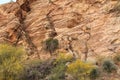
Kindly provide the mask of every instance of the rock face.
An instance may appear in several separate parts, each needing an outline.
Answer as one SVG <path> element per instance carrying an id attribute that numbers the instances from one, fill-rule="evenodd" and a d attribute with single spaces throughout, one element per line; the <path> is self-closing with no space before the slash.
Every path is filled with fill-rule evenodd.
<path id="1" fill-rule="evenodd" d="M 92 57 L 96 58 L 96 56 L 111 56 L 111 55 L 120 51 L 120 28 L 119 23 L 120 25 L 120 18 L 118 14 L 118 17 L 116 12 L 109 13 L 110 10 L 118 3 L 117 0 L 18 0 L 17 2 L 5 4 L 0 6 L 0 41 L 1 43 L 6 41 L 12 44 L 13 44 L 17 41 L 18 37 L 21 32 L 21 30 L 16 30 L 17 26 L 20 26 L 21 24 L 19 17 L 16 14 L 23 17 L 21 20 L 22 21 L 24 26 L 22 29 L 28 34 L 30 41 L 36 48 L 38 52 L 41 56 L 43 58 L 47 58 L 48 55 L 44 54 L 45 53 L 42 49 L 42 41 L 43 41 L 49 37 L 49 34 L 54 34 L 54 30 L 56 34 L 57 33 L 54 37 L 58 39 L 60 44 L 59 49 L 58 51 L 63 52 L 63 51 L 71 53 L 70 52 L 70 46 L 72 50 L 72 53 L 74 53 L 76 57 L 83 59 L 87 59 L 87 57 Z M 30 47 L 29 42 L 28 44 L 21 33 L 20 39 L 17 43 L 17 45 L 21 44 L 25 46 Z M 47 14 L 49 14 L 49 19 L 48 21 Z M 22 11 L 20 13 L 19 11 L 21 7 Z M 52 22 L 52 26 L 51 28 L 50 22 Z"/>

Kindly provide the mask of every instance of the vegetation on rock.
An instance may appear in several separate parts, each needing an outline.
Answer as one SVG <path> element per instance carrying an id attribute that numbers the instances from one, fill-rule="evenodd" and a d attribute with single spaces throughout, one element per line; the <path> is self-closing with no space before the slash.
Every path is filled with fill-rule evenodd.
<path id="1" fill-rule="evenodd" d="M 35 80 L 70 80 L 69 76 L 73 78 L 73 80 L 99 80 L 99 79 L 102 73 L 103 74 L 105 73 L 100 71 L 105 71 L 107 73 L 112 73 L 116 71 L 117 70 L 116 66 L 113 61 L 109 60 L 105 60 L 100 67 L 96 67 L 96 65 L 91 64 L 87 62 L 84 62 L 78 59 L 74 59 L 73 55 L 64 53 L 59 53 L 55 59 L 50 59 L 43 61 L 39 59 L 29 60 L 25 60 L 25 53 L 22 47 L 14 47 L 10 45 L 6 44 L 1 44 L 0 47 L 0 80 Z M 104 77 L 104 75 L 101 76 Z"/>
<path id="2" fill-rule="evenodd" d="M 57 39 L 50 38 L 44 41 L 44 49 L 50 53 L 52 55 L 53 52 L 57 49 L 59 44 Z"/>
<path id="3" fill-rule="evenodd" d="M 83 62 L 79 60 L 76 60 L 76 61 L 68 65 L 67 72 L 68 73 L 72 75 L 75 79 L 76 80 L 83 80 L 87 79 L 88 75 L 88 73 L 89 75 L 94 66 L 90 64 Z"/>
<path id="4" fill-rule="evenodd" d="M 100 75 L 100 70 L 97 68 L 93 68 L 90 73 L 89 75 L 91 80 L 96 80 Z"/>
<path id="5" fill-rule="evenodd" d="M 113 61 L 109 60 L 105 60 L 105 62 L 104 60 L 102 65 L 103 71 L 104 71 L 108 73 L 112 73 L 112 72 L 117 70 L 117 68 Z"/>
<path id="6" fill-rule="evenodd" d="M 18 78 L 22 71 L 23 71 L 23 67 L 22 62 L 24 59 L 24 55 L 23 57 L 24 50 L 22 48 L 18 47 L 14 47 L 10 45 L 6 44 L 0 44 L 0 80 L 20 80 Z"/>

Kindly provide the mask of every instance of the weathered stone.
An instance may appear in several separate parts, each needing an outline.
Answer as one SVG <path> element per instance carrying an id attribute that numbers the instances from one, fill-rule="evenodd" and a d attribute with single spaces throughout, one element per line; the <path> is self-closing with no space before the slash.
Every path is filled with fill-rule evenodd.
<path id="1" fill-rule="evenodd" d="M 23 19 L 24 17 L 24 28 L 25 30 L 29 35 L 33 43 L 37 48 L 41 55 L 45 53 L 44 52 L 41 47 L 43 45 L 40 43 L 46 39 L 46 33 L 48 38 L 49 36 L 49 31 L 46 30 L 46 25 L 48 25 L 48 20 L 46 19 L 46 15 L 51 11 L 50 15 L 49 16 L 56 31 L 57 35 L 54 36 L 54 33 L 53 36 L 61 43 L 59 48 L 60 50 L 64 50 L 68 47 L 69 41 L 63 36 L 69 36 L 75 39 L 71 39 L 71 46 L 73 50 L 73 52 L 77 52 L 77 53 L 81 58 L 84 57 L 85 53 L 87 53 L 87 57 L 95 57 L 99 55 L 100 56 L 110 56 L 114 53 L 120 51 L 120 25 L 119 27 L 120 21 L 120 17 L 116 16 L 116 12 L 110 13 L 107 12 L 112 8 L 113 8 L 117 1 L 109 0 L 56 0 L 52 0 L 54 4 L 49 3 L 49 0 L 30 0 L 29 3 L 28 8 L 29 6 L 31 10 L 23 9 L 22 14 Z M 5 4 L 0 6 L 0 42 L 5 40 L 3 39 L 6 38 L 2 35 L 5 34 L 8 30 L 10 36 L 11 27 L 14 28 L 18 25 L 20 24 L 18 19 L 15 15 L 16 12 L 20 6 L 16 3 L 8 3 L 10 4 Z M 22 0 L 18 0 L 17 2 L 21 5 L 22 5 L 24 1 Z M 9 41 L 14 42 L 16 37 L 10 38 Z M 10 7 L 11 4 L 15 4 L 14 6 Z M 12 34 L 17 35 L 16 31 Z M 17 12 L 18 16 L 20 15 L 19 11 L 18 13 Z M 28 12 L 23 12 L 27 10 Z"/>

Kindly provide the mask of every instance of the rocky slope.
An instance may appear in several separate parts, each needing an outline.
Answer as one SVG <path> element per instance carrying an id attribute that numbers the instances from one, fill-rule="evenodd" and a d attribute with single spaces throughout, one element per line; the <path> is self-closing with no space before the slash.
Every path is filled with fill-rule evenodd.
<path id="1" fill-rule="evenodd" d="M 58 39 L 60 44 L 58 51 L 60 52 L 71 53 L 75 55 L 75 57 L 82 59 L 89 59 L 92 57 L 93 59 L 98 57 L 99 56 L 111 56 L 115 53 L 119 52 L 120 50 L 120 25 L 119 27 L 120 22 L 120 18 L 118 14 L 117 9 L 113 9 L 118 2 L 117 0 L 17 0 L 17 2 L 14 2 L 6 4 L 0 5 L 0 42 L 2 43 L 4 42 L 8 42 L 14 45 L 17 45 L 22 44 L 29 53 L 35 53 L 39 54 L 40 57 L 44 59 L 49 57 L 50 55 L 44 53 L 46 53 L 42 48 L 42 42 L 48 38 L 52 36 L 51 35 Z"/>

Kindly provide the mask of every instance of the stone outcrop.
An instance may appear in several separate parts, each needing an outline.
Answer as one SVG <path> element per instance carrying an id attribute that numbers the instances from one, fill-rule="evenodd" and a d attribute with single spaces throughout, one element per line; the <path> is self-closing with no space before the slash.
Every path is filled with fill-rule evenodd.
<path id="1" fill-rule="evenodd" d="M 28 45 L 24 39 L 23 40 L 23 35 L 21 34 L 21 30 L 14 30 L 21 24 L 21 20 L 24 24 L 24 31 L 29 35 L 30 41 L 38 50 L 38 51 L 42 58 L 46 58 L 48 57 L 42 49 L 42 42 L 46 39 L 52 36 L 53 37 L 58 39 L 60 44 L 58 52 L 66 52 L 70 53 L 70 50 L 65 50 L 71 46 L 72 48 L 72 52 L 75 53 L 78 58 L 87 60 L 87 57 L 90 57 L 97 58 L 97 56 L 111 56 L 115 53 L 119 52 L 120 50 L 120 25 L 119 27 L 120 19 L 118 14 L 117 16 L 117 12 L 108 12 L 113 9 L 116 4 L 118 3 L 117 0 L 18 0 L 16 1 L 18 2 L 5 4 L 0 6 L 0 41 L 1 43 L 5 41 L 12 43 L 12 44 L 16 42 L 19 35 L 21 35 L 20 40 L 19 40 L 17 45 L 25 43 L 25 45 Z M 71 39 L 70 44 L 69 46 L 69 42 L 66 38 L 66 37 L 70 37 Z M 48 17 L 47 15 L 51 10 L 51 12 Z M 21 8 L 22 10 L 19 9 Z M 17 18 L 20 17 L 22 18 Z M 52 23 L 52 28 L 51 26 Z"/>

